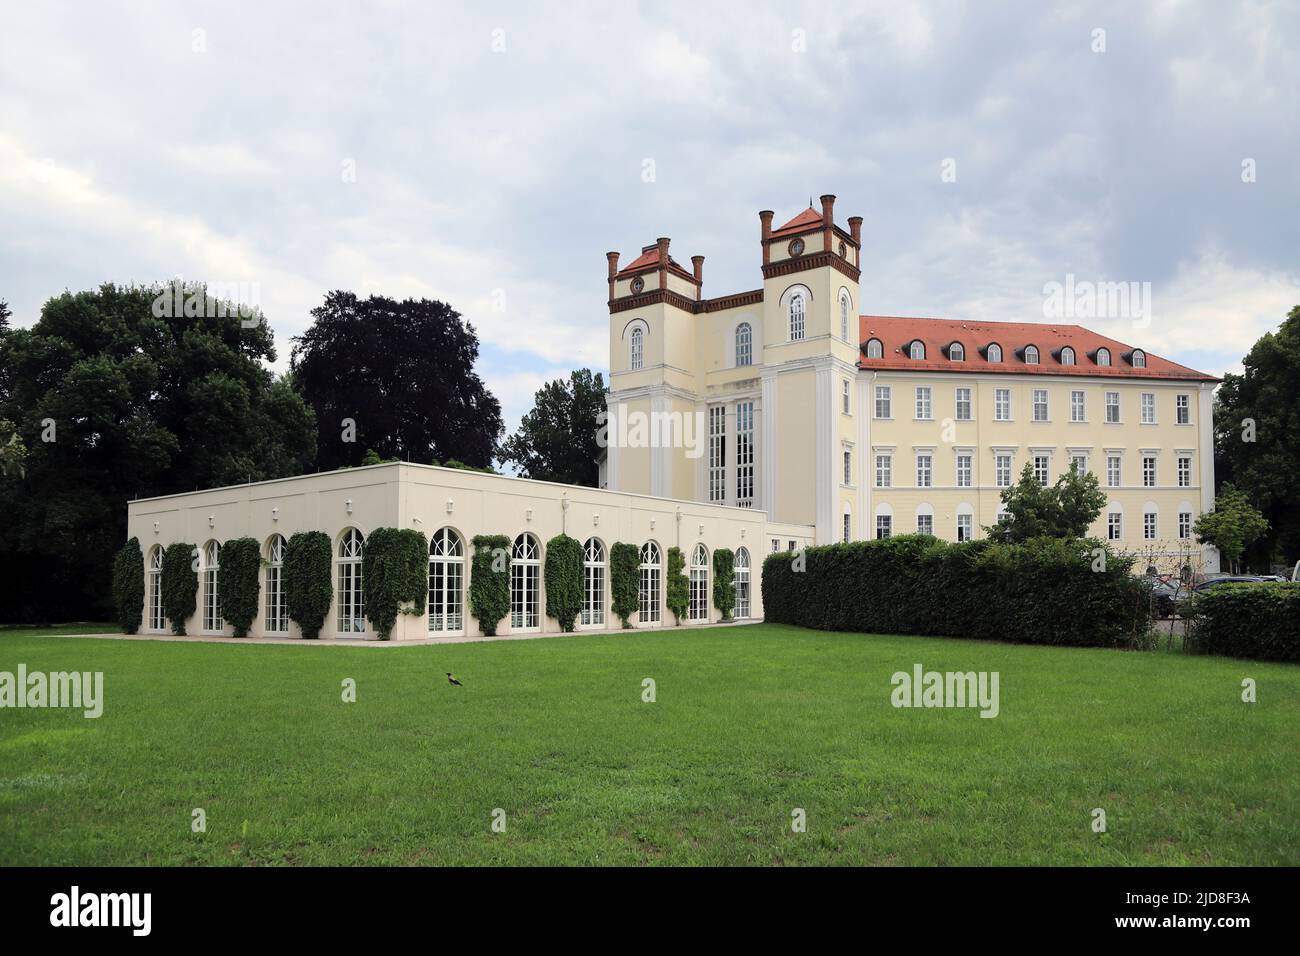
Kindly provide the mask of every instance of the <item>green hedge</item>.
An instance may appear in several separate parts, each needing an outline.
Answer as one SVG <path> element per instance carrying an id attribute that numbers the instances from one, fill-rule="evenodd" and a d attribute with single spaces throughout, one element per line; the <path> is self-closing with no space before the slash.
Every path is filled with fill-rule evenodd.
<path id="1" fill-rule="evenodd" d="M 282 578 L 286 609 L 289 616 L 300 628 L 304 639 L 317 639 L 329 611 L 332 599 L 332 543 L 329 536 L 320 531 L 296 532 L 286 543 L 282 572 Z"/>
<path id="2" fill-rule="evenodd" d="M 137 633 L 142 620 L 145 591 L 144 570 L 144 556 L 137 538 L 131 537 L 115 557 L 112 572 L 112 585 L 114 604 L 119 625 L 125 634 Z"/>
<path id="3" fill-rule="evenodd" d="M 1132 558 L 1113 554 L 1100 542 L 1091 540 L 1037 539 L 1020 544 L 1004 544 L 983 540 L 953 545 L 926 534 L 808 548 L 800 553 L 769 554 L 763 565 L 762 586 L 765 620 L 830 630 L 947 636 L 1037 644 L 1113 647 L 1138 647 L 1149 626 L 1149 603 L 1142 582 L 1131 573 Z"/>
<path id="4" fill-rule="evenodd" d="M 510 613 L 509 569 L 511 540 L 503 535 L 479 535 L 472 538 L 473 552 L 469 593 L 469 610 L 478 622 L 484 635 L 495 636 L 498 623 Z"/>
<path id="5" fill-rule="evenodd" d="M 546 614 L 558 621 L 563 632 L 573 631 L 576 617 L 582 609 L 584 598 L 583 569 L 583 547 L 577 540 L 562 533 L 547 541 L 543 566 L 543 580 L 546 597 Z"/>
<path id="6" fill-rule="evenodd" d="M 245 637 L 259 609 L 261 556 L 259 543 L 250 536 L 229 540 L 221 547 L 219 585 L 223 618 L 232 625 L 236 637 Z"/>
<path id="7" fill-rule="evenodd" d="M 685 619 L 689 608 L 689 580 L 684 573 L 685 565 L 684 555 L 679 547 L 669 547 L 666 574 L 666 605 L 674 615 L 678 626 Z"/>
<path id="8" fill-rule="evenodd" d="M 166 548 L 163 555 L 161 574 L 162 608 L 174 635 L 186 635 L 186 621 L 195 613 L 198 587 L 197 560 L 197 547 L 191 543 L 173 543 Z"/>
<path id="9" fill-rule="evenodd" d="M 404 613 L 403 604 L 414 614 L 423 614 L 427 605 L 428 573 L 428 542 L 423 533 L 408 529 L 380 528 L 374 529 L 366 539 L 362 562 L 362 588 L 366 616 L 374 626 L 380 640 L 389 640 L 399 613 Z"/>
<path id="10" fill-rule="evenodd" d="M 720 611 L 723 620 L 730 620 L 735 604 L 734 553 L 730 549 L 718 548 L 713 552 L 713 580 L 712 589 L 714 606 Z"/>
<path id="11" fill-rule="evenodd" d="M 612 545 L 610 557 L 610 573 L 613 613 L 619 617 L 625 629 L 631 627 L 630 617 L 639 610 L 639 583 L 640 549 L 634 544 L 619 542 Z"/>
<path id="12" fill-rule="evenodd" d="M 1220 585 L 1196 594 L 1193 599 L 1187 642 L 1188 649 L 1195 652 L 1263 660 L 1300 662 L 1300 583 L 1246 583 Z"/>

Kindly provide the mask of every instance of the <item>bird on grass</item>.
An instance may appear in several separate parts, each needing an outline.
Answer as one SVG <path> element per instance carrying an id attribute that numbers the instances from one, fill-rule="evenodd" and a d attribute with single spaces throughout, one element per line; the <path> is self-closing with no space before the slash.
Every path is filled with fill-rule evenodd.
<path id="1" fill-rule="evenodd" d="M 446 676 L 449 684 L 457 686 L 463 686 L 461 682 L 451 673 L 447 671 Z"/>

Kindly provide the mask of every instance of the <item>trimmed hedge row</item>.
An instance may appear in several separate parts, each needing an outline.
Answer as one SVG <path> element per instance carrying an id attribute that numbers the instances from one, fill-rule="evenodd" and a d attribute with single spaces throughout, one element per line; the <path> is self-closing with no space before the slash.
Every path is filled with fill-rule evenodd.
<path id="1" fill-rule="evenodd" d="M 575 539 L 562 533 L 550 539 L 546 544 L 543 567 L 543 581 L 545 590 L 547 615 L 556 619 L 565 633 L 573 631 L 576 618 L 584 604 L 583 559 L 583 546 Z"/>
<path id="2" fill-rule="evenodd" d="M 423 614 L 427 608 L 429 544 L 424 534 L 416 530 L 381 527 L 373 530 L 365 540 L 362 559 L 362 586 L 365 615 L 374 626 L 380 640 L 389 641 L 399 613 Z"/>
<path id="3" fill-rule="evenodd" d="M 259 609 L 261 556 L 259 543 L 249 536 L 230 540 L 221 546 L 219 587 L 223 620 L 232 625 L 235 637 L 245 637 Z"/>
<path id="4" fill-rule="evenodd" d="M 1040 644 L 1106 647 L 1138 647 L 1149 626 L 1149 603 L 1142 582 L 1131 574 L 1132 559 L 1111 553 L 1100 541 L 1039 538 L 1015 545 L 982 540 L 953 545 L 929 535 L 906 535 L 887 539 L 838 544 L 770 555 L 764 561 L 762 585 L 765 620 L 829 630 L 946 636 Z"/>
<path id="5" fill-rule="evenodd" d="M 631 628 L 630 616 L 639 611 L 639 581 L 640 549 L 634 544 L 619 542 L 612 546 L 610 554 L 610 575 L 613 613 L 620 618 L 623 628 Z"/>
<path id="6" fill-rule="evenodd" d="M 674 546 L 668 549 L 666 576 L 666 605 L 673 614 L 678 625 L 685 619 L 689 608 L 689 580 L 684 572 L 685 568 L 685 561 L 683 553 L 680 548 Z"/>
<path id="7" fill-rule="evenodd" d="M 713 581 L 712 594 L 714 606 L 721 612 L 722 620 L 730 621 L 735 604 L 734 561 L 734 552 L 725 548 L 716 548 L 713 554 Z"/>
<path id="8" fill-rule="evenodd" d="M 1188 650 L 1201 653 L 1265 660 L 1293 662 L 1300 661 L 1300 583 L 1252 583 L 1248 584 L 1224 584 L 1196 594 L 1193 601 L 1186 644 Z"/>
<path id="9" fill-rule="evenodd" d="M 322 628 L 332 600 L 332 543 L 329 535 L 319 531 L 293 533 L 286 543 L 282 570 L 285 604 L 288 615 L 300 628 L 305 639 L 316 639 Z"/>
<path id="10" fill-rule="evenodd" d="M 137 632 L 142 622 L 145 591 L 144 580 L 144 558 L 138 538 L 132 537 L 126 543 L 114 559 L 112 575 L 113 598 L 118 622 L 124 634 L 133 634 Z"/>
<path id="11" fill-rule="evenodd" d="M 509 585 L 511 540 L 503 535 L 479 535 L 472 538 L 473 551 L 469 592 L 469 608 L 485 636 L 495 636 L 498 623 L 510 612 L 510 594 Z"/>
<path id="12" fill-rule="evenodd" d="M 198 573 L 198 549 L 193 543 L 176 542 L 170 545 L 163 552 L 161 575 L 162 608 L 174 634 L 182 636 L 186 634 L 185 623 L 195 612 L 197 605 Z"/>

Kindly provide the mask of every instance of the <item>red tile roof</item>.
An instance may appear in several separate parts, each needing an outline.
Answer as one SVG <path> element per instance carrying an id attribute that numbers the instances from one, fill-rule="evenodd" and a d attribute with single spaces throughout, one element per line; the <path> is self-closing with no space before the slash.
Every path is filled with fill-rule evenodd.
<path id="1" fill-rule="evenodd" d="M 771 233 L 772 237 L 807 231 L 821 225 L 823 221 L 822 213 L 811 206 Z"/>
<path id="2" fill-rule="evenodd" d="M 658 244 L 649 246 L 643 247 L 641 255 L 618 271 L 615 277 L 623 277 L 629 274 L 649 269 L 658 266 L 660 260 Z M 667 268 L 685 278 L 694 282 L 694 275 L 686 270 L 669 254 Z"/>
<path id="3" fill-rule="evenodd" d="M 858 366 L 867 369 L 901 369 L 948 372 L 995 371 L 1006 373 L 1097 376 L 1205 381 L 1221 381 L 1216 377 L 1153 355 L 1138 346 L 1146 355 L 1146 368 L 1135 368 L 1123 357 L 1135 347 L 1079 326 L 1050 323 L 979 322 L 929 318 L 860 315 L 860 348 Z M 1002 363 L 988 363 L 983 349 L 994 342 L 1004 350 Z M 964 361 L 949 361 L 946 349 L 953 341 L 962 343 L 966 355 Z M 866 358 L 866 343 L 873 337 L 883 344 L 883 358 Z M 1097 366 L 1091 354 L 1103 346 L 1111 351 L 1111 366 Z M 925 360 L 914 360 L 909 357 L 909 343 L 918 339 L 925 345 Z M 1024 363 L 1023 350 L 1026 345 L 1035 345 L 1040 351 L 1039 365 Z M 1075 349 L 1076 365 L 1061 365 L 1058 351 L 1067 345 Z"/>

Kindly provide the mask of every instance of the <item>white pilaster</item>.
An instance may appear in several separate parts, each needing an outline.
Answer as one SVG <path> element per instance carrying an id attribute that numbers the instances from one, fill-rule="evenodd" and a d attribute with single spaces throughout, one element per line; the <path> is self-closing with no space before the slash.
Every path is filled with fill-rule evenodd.
<path id="1" fill-rule="evenodd" d="M 763 368 L 761 379 L 761 403 L 756 412 L 760 417 L 761 424 L 758 430 L 758 445 L 757 449 L 759 486 L 756 490 L 757 505 L 767 511 L 769 519 L 780 522 L 785 517 L 777 512 L 777 483 L 778 479 L 776 427 L 777 419 L 777 377 L 774 369 Z"/>

